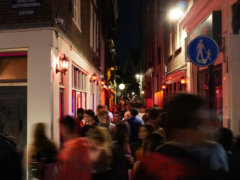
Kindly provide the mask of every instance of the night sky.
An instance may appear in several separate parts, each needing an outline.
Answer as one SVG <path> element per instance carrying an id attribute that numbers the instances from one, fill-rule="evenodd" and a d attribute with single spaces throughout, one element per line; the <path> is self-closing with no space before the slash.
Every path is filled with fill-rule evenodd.
<path id="1" fill-rule="evenodd" d="M 139 26 L 138 22 L 139 16 L 139 1 L 141 0 L 118 0 L 119 16 L 119 18 L 117 22 L 116 41 L 117 57 L 117 61 L 121 63 L 122 64 L 126 58 L 128 51 L 131 47 L 135 49 L 139 47 L 139 29 L 138 31 Z"/>

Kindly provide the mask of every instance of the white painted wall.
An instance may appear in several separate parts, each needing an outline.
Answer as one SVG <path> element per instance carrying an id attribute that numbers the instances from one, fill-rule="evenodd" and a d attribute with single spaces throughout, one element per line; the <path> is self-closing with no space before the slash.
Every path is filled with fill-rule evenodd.
<path id="1" fill-rule="evenodd" d="M 239 71 L 240 63 L 239 59 L 240 55 L 239 46 L 240 39 L 240 35 L 231 35 L 230 41 L 231 43 L 229 48 L 230 48 L 231 59 L 229 59 L 229 76 L 228 74 L 229 92 L 229 117 L 231 121 L 231 128 L 235 135 L 239 135 L 240 131 L 240 79 L 239 81 L 240 73 L 240 69 Z"/>
<path id="2" fill-rule="evenodd" d="M 31 143 L 32 139 L 32 128 L 35 122 L 44 122 L 48 124 L 47 134 L 50 135 L 50 126 L 52 118 L 51 100 L 51 60 L 52 32 L 50 29 L 39 29 L 38 31 L 34 30 L 9 31 L 5 32 L 0 32 L 0 50 L 2 51 L 12 49 L 16 50 L 20 48 L 24 48 L 28 49 L 27 68 L 27 76 L 28 80 L 27 85 L 28 86 L 27 91 L 27 143 Z"/>
<path id="3" fill-rule="evenodd" d="M 56 73 L 56 64 L 59 60 L 59 56 L 60 52 L 65 54 L 70 60 L 70 64 L 72 61 L 88 73 L 87 80 L 87 108 L 91 108 L 92 104 L 90 84 L 89 82 L 91 74 L 95 73 L 99 75 L 99 71 L 91 65 L 81 53 L 77 52 L 72 44 L 67 38 L 60 34 L 58 38 L 55 34 L 55 30 L 50 28 L 44 29 L 35 29 L 17 30 L 0 32 L 0 51 L 8 51 L 13 49 L 15 50 L 24 48 L 28 51 L 27 66 L 28 71 L 27 94 L 27 142 L 29 145 L 32 141 L 32 135 L 33 125 L 37 122 L 44 122 L 48 125 L 47 133 L 50 138 L 51 136 L 51 126 L 53 126 L 53 138 L 57 143 L 59 139 L 59 73 Z M 71 63 L 64 79 L 65 83 L 65 114 L 71 114 L 72 104 L 71 95 L 72 97 L 72 82 Z M 97 86 L 94 88 L 95 100 L 95 107 L 100 103 L 100 90 Z"/>

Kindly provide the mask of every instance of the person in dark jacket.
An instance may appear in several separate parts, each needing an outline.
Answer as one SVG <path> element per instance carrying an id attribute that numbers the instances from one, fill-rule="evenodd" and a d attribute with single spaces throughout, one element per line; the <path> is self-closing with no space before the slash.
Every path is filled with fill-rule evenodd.
<path id="1" fill-rule="evenodd" d="M 3 116 L 4 115 L 0 114 L 0 163 L 0 178 L 6 180 L 21 180 L 22 178 L 23 173 L 22 172 L 22 152 L 19 150 L 15 141 L 14 138 L 5 133 L 4 134 L 4 129 L 5 125 Z"/>
<path id="2" fill-rule="evenodd" d="M 45 179 L 45 175 L 46 166 L 51 163 L 55 162 L 56 160 L 57 149 L 55 144 L 49 139 L 45 133 L 45 124 L 43 123 L 38 123 L 35 125 L 34 134 L 34 139 L 33 144 L 27 149 L 29 149 L 28 158 L 28 164 L 30 168 L 31 174 L 30 174 L 32 178 L 43 179 Z"/>

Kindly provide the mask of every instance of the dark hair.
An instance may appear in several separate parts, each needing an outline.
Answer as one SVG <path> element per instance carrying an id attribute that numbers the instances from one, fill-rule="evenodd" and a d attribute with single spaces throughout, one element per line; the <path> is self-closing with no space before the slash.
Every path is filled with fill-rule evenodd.
<path id="1" fill-rule="evenodd" d="M 161 109 L 157 107 L 152 107 L 154 108 L 151 108 L 148 112 L 151 120 L 157 120 L 157 119 L 160 115 L 160 113 L 164 112 L 163 109 Z"/>
<path id="2" fill-rule="evenodd" d="M 148 124 L 144 124 L 140 127 L 144 127 L 147 131 L 148 134 L 152 133 L 154 131 L 154 127 L 153 129 L 152 125 Z"/>
<path id="3" fill-rule="evenodd" d="M 90 116 L 94 119 L 95 118 L 95 114 L 93 110 L 89 109 L 87 110 L 86 111 L 85 109 L 84 114 L 86 114 Z"/>
<path id="4" fill-rule="evenodd" d="M 203 120 L 204 119 L 199 116 L 198 112 L 204 107 L 205 102 L 203 98 L 197 95 L 189 94 L 178 94 L 172 99 L 166 107 L 167 113 L 167 121 L 168 127 L 169 129 L 176 128 L 195 128 L 200 124 L 201 124 Z"/>
<path id="5" fill-rule="evenodd" d="M 35 141 L 44 140 L 42 139 L 47 139 L 47 137 L 45 133 L 45 124 L 43 123 L 37 123 L 35 126 L 34 133 L 34 137 Z"/>
<path id="6" fill-rule="evenodd" d="M 143 122 L 146 123 L 151 120 L 150 117 L 149 113 L 145 113 L 142 117 Z"/>
<path id="7" fill-rule="evenodd" d="M 60 122 L 62 126 L 63 126 L 71 133 L 75 132 L 74 131 L 75 126 L 75 122 L 73 118 L 72 117 L 68 115 L 69 116 L 64 116 L 66 117 L 62 118 Z"/>
<path id="8" fill-rule="evenodd" d="M 113 135 L 113 139 L 117 141 L 124 142 L 127 140 L 128 134 L 128 128 L 126 124 L 117 124 L 116 127 L 116 129 Z"/>
<path id="9" fill-rule="evenodd" d="M 105 107 L 101 105 L 101 104 L 97 106 L 97 109 L 103 109 Z"/>
<path id="10" fill-rule="evenodd" d="M 154 133 L 150 133 L 147 137 L 144 144 L 144 152 L 154 152 L 158 146 L 164 143 L 164 138 L 158 133 L 152 132 Z"/>
<path id="11" fill-rule="evenodd" d="M 82 108 L 78 108 L 77 110 L 77 114 L 81 113 L 82 115 L 84 113 L 84 109 Z"/>
<path id="12" fill-rule="evenodd" d="M 38 123 L 35 125 L 34 134 L 34 143 L 33 141 L 34 148 L 34 152 L 32 152 L 36 155 L 44 155 L 48 156 L 47 162 L 48 161 L 54 160 L 54 159 L 57 153 L 57 148 L 55 144 L 46 136 L 45 129 L 45 124 L 43 123 Z M 48 153 L 50 154 L 45 154 Z"/>
<path id="13" fill-rule="evenodd" d="M 138 109 L 136 108 L 131 108 L 130 112 L 133 117 L 134 115 L 134 117 L 138 115 Z"/>
<path id="14" fill-rule="evenodd" d="M 222 145 L 225 150 L 227 151 L 231 149 L 233 144 L 233 137 L 234 139 L 232 131 L 230 129 L 221 127 L 221 128 L 216 129 L 214 135 L 214 137 L 215 141 Z"/>

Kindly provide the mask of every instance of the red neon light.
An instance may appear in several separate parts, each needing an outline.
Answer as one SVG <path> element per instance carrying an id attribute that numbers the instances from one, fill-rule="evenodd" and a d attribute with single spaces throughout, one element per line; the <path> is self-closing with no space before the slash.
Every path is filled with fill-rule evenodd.
<path id="1" fill-rule="evenodd" d="M 9 53 L 0 53 L 0 57 L 4 57 L 15 56 L 27 56 L 27 52 L 18 52 L 14 53 L 16 52 L 13 52 Z"/>

